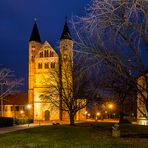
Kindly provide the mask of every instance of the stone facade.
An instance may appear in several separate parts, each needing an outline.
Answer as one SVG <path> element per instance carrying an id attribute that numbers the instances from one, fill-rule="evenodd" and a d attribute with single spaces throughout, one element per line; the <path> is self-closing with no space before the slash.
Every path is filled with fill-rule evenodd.
<path id="1" fill-rule="evenodd" d="M 29 43 L 29 64 L 28 87 L 28 91 L 29 105 L 30 103 L 32 107 L 30 110 L 30 116 L 35 119 L 33 120 L 35 121 L 39 120 L 46 121 L 60 120 L 62 117 L 63 121 L 68 119 L 68 117 L 67 113 L 61 111 L 60 107 L 58 107 L 53 103 L 49 102 L 41 97 L 46 92 L 48 92 L 50 88 L 49 87 L 50 85 L 55 83 L 56 79 L 53 79 L 53 75 L 54 71 L 56 71 L 60 70 L 59 66 L 62 62 L 62 68 L 61 72 L 64 73 L 63 69 L 70 63 L 71 66 L 73 63 L 73 42 L 70 36 L 69 30 L 66 21 L 65 24 L 64 28 L 59 44 L 59 54 L 53 49 L 49 43 L 49 42 L 45 41 L 44 43 L 41 43 L 39 33 L 38 31 L 36 22 L 35 22 Z M 59 96 L 53 94 L 55 94 L 53 91 L 52 97 L 60 104 Z M 79 115 L 76 116 L 77 119 L 83 119 L 83 116 L 80 110 Z M 69 79 L 72 79 L 71 73 L 69 71 Z M 64 76 L 63 78 L 62 76 L 62 82 L 63 80 Z"/>
<path id="2" fill-rule="evenodd" d="M 144 98 L 146 98 L 148 94 L 147 95 L 146 81 L 144 76 L 143 75 L 141 76 L 137 79 L 137 86 L 140 91 L 138 92 L 137 93 L 137 120 L 138 124 L 145 125 L 147 125 L 148 124 L 148 120 L 146 118 L 143 114 L 144 113 L 148 118 L 148 112 L 147 112 L 145 103 Z M 148 74 L 146 74 L 146 77 L 148 77 Z"/>

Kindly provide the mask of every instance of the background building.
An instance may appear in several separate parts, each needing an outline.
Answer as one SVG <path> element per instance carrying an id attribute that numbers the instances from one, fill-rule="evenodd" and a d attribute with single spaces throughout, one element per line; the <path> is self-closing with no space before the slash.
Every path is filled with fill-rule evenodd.
<path id="1" fill-rule="evenodd" d="M 137 120 L 138 124 L 145 125 L 147 125 L 148 123 L 148 113 L 146 107 L 148 93 L 147 89 L 148 85 L 148 76 L 147 71 L 146 73 L 140 76 L 139 77 L 137 80 L 137 85 L 138 89 L 137 96 Z"/>
<path id="2" fill-rule="evenodd" d="M 29 117 L 28 116 L 28 112 L 29 114 L 27 106 L 28 102 L 28 97 L 27 93 L 14 93 L 16 94 L 11 94 L 7 95 L 4 99 L 3 97 L 3 116 L 6 117 L 21 118 Z M 1 106 L 0 108 L 0 113 L 1 111 Z"/>

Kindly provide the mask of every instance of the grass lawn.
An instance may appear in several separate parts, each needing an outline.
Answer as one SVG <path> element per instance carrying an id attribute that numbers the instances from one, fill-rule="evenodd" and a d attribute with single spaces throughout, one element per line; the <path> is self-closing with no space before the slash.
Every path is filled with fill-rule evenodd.
<path id="1" fill-rule="evenodd" d="M 34 147 L 39 148 L 37 147 L 44 148 L 48 147 L 55 148 L 103 148 L 114 147 L 112 148 L 128 147 L 137 148 L 144 147 L 148 148 L 148 126 L 130 125 L 121 125 L 121 137 L 119 138 L 115 138 L 111 136 L 111 132 L 113 124 L 114 123 L 95 123 L 89 122 L 91 123 L 84 123 L 76 124 L 78 125 L 72 127 L 68 125 L 63 125 L 45 126 L 19 131 L 14 132 L 6 134 L 1 134 L 0 137 L 0 148 L 5 148 L 10 147 L 14 148 L 21 147 Z"/>

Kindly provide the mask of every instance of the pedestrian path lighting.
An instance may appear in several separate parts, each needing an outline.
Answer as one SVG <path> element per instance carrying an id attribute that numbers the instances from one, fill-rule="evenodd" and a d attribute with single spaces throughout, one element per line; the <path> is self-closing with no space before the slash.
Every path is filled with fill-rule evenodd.
<path id="1" fill-rule="evenodd" d="M 111 114 L 110 116 L 111 112 L 112 107 L 113 109 L 113 104 L 109 104 L 109 120 L 110 118 Z"/>
<path id="2" fill-rule="evenodd" d="M 96 115 L 99 116 L 102 114 L 99 112 L 98 111 Z"/>
<path id="3" fill-rule="evenodd" d="M 27 113 L 28 117 L 28 128 L 30 123 L 29 119 L 30 113 L 29 113 L 32 107 L 32 106 L 33 105 L 29 104 L 26 106 L 27 108 L 28 115 Z"/>
<path id="4" fill-rule="evenodd" d="M 96 115 L 96 119 L 97 121 L 100 116 L 102 114 L 99 112 L 97 112 Z"/>
<path id="5" fill-rule="evenodd" d="M 22 114 L 25 112 L 22 110 L 19 112 Z"/>
<path id="6" fill-rule="evenodd" d="M 32 105 L 31 107 L 31 104 L 28 104 L 27 107 L 27 109 L 31 109 Z"/>
<path id="7" fill-rule="evenodd" d="M 113 105 L 111 104 L 109 104 L 109 108 L 112 109 L 113 107 Z"/>

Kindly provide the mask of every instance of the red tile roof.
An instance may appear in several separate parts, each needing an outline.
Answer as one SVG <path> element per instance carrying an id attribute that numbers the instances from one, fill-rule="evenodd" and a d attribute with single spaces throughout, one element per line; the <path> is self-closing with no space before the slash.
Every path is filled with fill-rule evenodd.
<path id="1" fill-rule="evenodd" d="M 6 96 L 3 100 L 3 104 L 6 105 L 24 105 L 28 104 L 28 94 L 26 93 L 19 93 L 15 94 L 10 94 Z"/>

